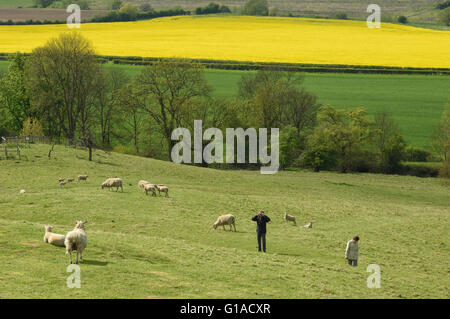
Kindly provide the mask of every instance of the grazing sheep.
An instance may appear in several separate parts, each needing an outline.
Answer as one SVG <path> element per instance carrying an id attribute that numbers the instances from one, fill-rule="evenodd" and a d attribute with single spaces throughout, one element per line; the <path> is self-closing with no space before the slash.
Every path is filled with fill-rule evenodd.
<path id="1" fill-rule="evenodd" d="M 60 187 L 62 187 L 68 183 L 64 181 L 60 181 L 62 182 L 59 182 Z"/>
<path id="2" fill-rule="evenodd" d="M 66 248 L 66 254 L 69 254 L 70 258 L 70 264 L 72 264 L 72 251 L 75 250 L 77 251 L 76 260 L 76 264 L 78 264 L 78 256 L 80 253 L 80 258 L 82 261 L 82 254 L 87 245 L 87 237 L 85 231 L 84 226 L 88 221 L 76 221 L 76 225 L 74 229 L 66 234 L 64 244 Z"/>
<path id="3" fill-rule="evenodd" d="M 50 226 L 44 225 L 45 231 L 44 238 L 44 242 L 47 243 L 51 244 L 56 246 L 65 247 L 65 236 L 60 234 L 56 234 L 51 232 L 53 228 L 53 226 Z"/>
<path id="4" fill-rule="evenodd" d="M 152 196 L 156 196 L 156 185 L 148 183 L 143 186 L 144 188 L 144 190 L 147 196 L 150 191 L 152 192 Z"/>
<path id="5" fill-rule="evenodd" d="M 67 181 L 68 183 L 72 183 L 74 180 L 74 178 L 68 178 Z"/>
<path id="6" fill-rule="evenodd" d="M 78 183 L 79 182 L 83 180 L 87 182 L 88 175 L 79 175 L 77 179 Z"/>
<path id="7" fill-rule="evenodd" d="M 122 179 L 118 178 L 108 178 L 105 182 L 103 182 L 101 186 L 103 190 L 105 187 L 108 188 L 116 187 L 116 192 L 118 192 L 118 188 L 120 187 L 123 193 Z"/>
<path id="8" fill-rule="evenodd" d="M 26 192 L 24 189 L 20 190 L 19 194 L 20 193 L 21 194 L 25 194 Z"/>
<path id="9" fill-rule="evenodd" d="M 162 184 L 159 184 L 155 185 L 155 186 L 158 191 L 160 196 L 162 195 L 160 193 L 162 192 L 166 194 L 165 197 L 169 197 L 168 192 L 169 191 L 168 187 Z"/>
<path id="10" fill-rule="evenodd" d="M 144 180 L 140 180 L 138 183 L 138 187 L 142 189 L 144 189 L 144 185 L 149 184 L 151 183 L 149 182 Z"/>
<path id="11" fill-rule="evenodd" d="M 230 225 L 230 231 L 232 230 L 232 226 L 234 227 L 234 231 L 236 232 L 235 221 L 235 217 L 231 214 L 227 214 L 225 215 L 219 216 L 215 223 L 213 224 L 213 228 L 215 229 L 219 226 L 223 226 L 224 231 L 225 229 L 225 225 Z"/>
<path id="12" fill-rule="evenodd" d="M 58 179 L 59 184 L 60 183 L 65 181 L 65 179 L 63 178 L 59 178 L 61 179 Z"/>
<path id="13" fill-rule="evenodd" d="M 300 227 L 304 228 L 312 228 L 312 226 L 313 222 L 311 222 L 306 225 Z"/>
<path id="14" fill-rule="evenodd" d="M 285 212 L 284 217 L 286 224 L 288 221 L 292 221 L 294 224 L 295 226 L 296 224 L 296 220 L 295 216 L 293 216 L 286 213 L 288 212 Z"/>

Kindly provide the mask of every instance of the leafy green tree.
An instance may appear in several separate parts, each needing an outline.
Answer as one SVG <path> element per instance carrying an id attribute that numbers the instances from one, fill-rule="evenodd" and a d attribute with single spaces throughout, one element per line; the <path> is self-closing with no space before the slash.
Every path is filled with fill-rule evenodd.
<path id="1" fill-rule="evenodd" d="M 78 137 L 89 150 L 89 159 L 92 160 L 92 149 L 94 145 L 93 135 L 98 94 L 98 88 L 104 86 L 100 63 L 95 55 L 94 49 L 89 41 L 76 32 L 64 33 L 55 38 L 50 39 L 44 46 L 34 49 L 27 61 L 26 68 L 27 79 L 26 86 L 33 103 L 40 115 L 40 119 L 50 123 L 49 131 L 59 137 L 62 132 L 70 142 Z M 57 130 L 51 126 L 54 122 L 58 125 Z"/>
<path id="2" fill-rule="evenodd" d="M 44 136 L 44 134 L 42 126 L 40 122 L 35 118 L 28 118 L 23 122 L 23 127 L 20 133 L 20 136 Z"/>
<path id="3" fill-rule="evenodd" d="M 269 11 L 268 6 L 268 1 L 266 0 L 247 0 L 247 1 L 244 6 L 244 14 L 250 15 L 261 16 L 267 16 Z"/>
<path id="4" fill-rule="evenodd" d="M 52 4 L 55 0 L 34 0 L 34 5 L 39 8 L 46 8 Z"/>
<path id="5" fill-rule="evenodd" d="M 0 79 L 0 107 L 5 109 L 4 113 L 8 114 L 11 121 L 8 126 L 11 131 L 19 132 L 22 128 L 23 123 L 26 118 L 34 116 L 34 112 L 31 110 L 30 101 L 25 88 L 25 68 L 26 56 L 17 52 L 16 54 L 10 57 L 8 71 Z"/>
<path id="6" fill-rule="evenodd" d="M 318 124 L 311 135 L 308 136 L 306 153 L 303 157 L 306 164 L 313 167 L 317 170 L 335 164 L 341 172 L 356 170 L 365 156 L 365 152 L 372 135 L 370 129 L 371 122 L 367 119 L 367 115 L 365 111 L 360 108 L 349 110 L 337 110 L 328 105 L 320 108 L 319 112 L 317 116 Z"/>
<path id="7" fill-rule="evenodd" d="M 439 12 L 438 15 L 439 21 L 445 26 L 450 26 L 450 7 L 447 7 Z"/>
<path id="8" fill-rule="evenodd" d="M 405 153 L 406 143 L 403 138 L 397 125 L 393 119 L 390 113 L 386 111 L 376 113 L 375 117 L 374 128 L 374 144 L 378 158 L 378 165 L 380 166 L 381 170 L 387 173 L 391 173 L 398 172 L 401 166 L 401 162 L 405 157 Z"/>
<path id="9" fill-rule="evenodd" d="M 127 2 L 125 3 L 123 3 L 119 10 L 119 16 L 124 20 L 135 20 L 137 17 L 139 11 L 137 7 L 131 3 Z"/>

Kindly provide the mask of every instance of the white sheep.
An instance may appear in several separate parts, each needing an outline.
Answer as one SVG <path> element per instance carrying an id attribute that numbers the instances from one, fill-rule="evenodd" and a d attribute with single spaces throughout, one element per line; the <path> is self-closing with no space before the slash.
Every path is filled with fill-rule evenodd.
<path id="1" fill-rule="evenodd" d="M 148 184 L 143 185 L 144 189 L 145 192 L 147 196 L 149 192 L 152 192 L 152 196 L 156 196 L 156 185 L 148 183 Z"/>
<path id="2" fill-rule="evenodd" d="M 219 216 L 215 223 L 213 224 L 213 228 L 216 229 L 217 229 L 218 226 L 223 226 L 224 231 L 225 229 L 225 225 L 230 225 L 230 231 L 232 230 L 232 226 L 234 227 L 234 231 L 236 232 L 235 221 L 235 217 L 231 214 L 225 214 L 227 215 L 223 215 Z"/>
<path id="3" fill-rule="evenodd" d="M 304 228 L 312 228 L 313 222 L 311 222 L 306 225 L 300 227 Z"/>
<path id="4" fill-rule="evenodd" d="M 105 182 L 103 182 L 101 186 L 103 190 L 105 187 L 108 188 L 116 187 L 116 192 L 117 192 L 119 187 L 120 187 L 123 193 L 122 179 L 118 178 L 108 178 Z"/>
<path id="5" fill-rule="evenodd" d="M 65 236 L 60 234 L 52 233 L 53 226 L 50 226 L 44 225 L 45 231 L 44 238 L 44 242 L 47 243 L 57 246 L 64 247 L 65 245 Z"/>
<path id="6" fill-rule="evenodd" d="M 58 181 L 60 183 L 65 181 L 65 179 L 63 178 L 59 178 Z"/>
<path id="7" fill-rule="evenodd" d="M 64 181 L 60 181 L 59 184 L 60 187 L 62 187 L 66 185 L 68 183 Z"/>
<path id="8" fill-rule="evenodd" d="M 165 193 L 166 194 L 165 197 L 169 197 L 168 192 L 169 191 L 168 187 L 162 184 L 159 184 L 155 185 L 155 186 L 158 191 L 160 196 L 161 196 L 161 192 Z"/>
<path id="9" fill-rule="evenodd" d="M 83 180 L 87 182 L 88 175 L 79 175 L 77 179 L 78 183 L 79 182 Z"/>
<path id="10" fill-rule="evenodd" d="M 27 192 L 23 189 L 21 189 L 19 193 L 21 194 L 25 194 Z"/>
<path id="11" fill-rule="evenodd" d="M 144 189 L 144 185 L 149 184 L 151 183 L 149 182 L 144 180 L 140 180 L 138 183 L 138 187 L 142 189 Z"/>
<path id="12" fill-rule="evenodd" d="M 82 261 L 82 254 L 87 245 L 87 237 L 85 231 L 84 226 L 88 221 L 76 221 L 76 225 L 74 229 L 66 234 L 64 244 L 66 248 L 66 254 L 69 254 L 70 258 L 70 264 L 72 264 L 72 251 L 75 250 L 77 251 L 76 260 L 76 264 L 78 264 L 78 256 L 80 253 L 80 258 Z"/>
<path id="13" fill-rule="evenodd" d="M 288 221 L 292 221 L 294 224 L 295 226 L 296 224 L 296 220 L 295 216 L 293 216 L 286 213 L 288 212 L 285 212 L 284 217 L 286 224 Z"/>

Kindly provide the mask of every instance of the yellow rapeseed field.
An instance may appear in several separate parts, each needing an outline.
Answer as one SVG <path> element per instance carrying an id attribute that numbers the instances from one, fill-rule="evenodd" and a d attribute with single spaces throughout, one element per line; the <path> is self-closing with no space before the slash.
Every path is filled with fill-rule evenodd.
<path id="1" fill-rule="evenodd" d="M 82 24 L 80 32 L 92 41 L 99 55 L 161 57 L 203 58 L 208 59 L 248 61 L 328 64 L 343 64 L 450 68 L 450 32 L 417 28 L 384 23 L 380 29 L 369 29 L 363 21 L 324 20 L 314 19 L 233 16 L 179 16 L 134 22 Z M 43 45 L 48 39 L 69 30 L 66 25 L 0 26 L 0 52 L 7 53 L 19 51 L 31 52 L 33 48 Z"/>

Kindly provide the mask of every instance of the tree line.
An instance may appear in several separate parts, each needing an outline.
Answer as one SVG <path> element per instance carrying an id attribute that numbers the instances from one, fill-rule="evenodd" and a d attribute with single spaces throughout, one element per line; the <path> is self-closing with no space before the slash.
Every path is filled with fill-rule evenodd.
<path id="1" fill-rule="evenodd" d="M 205 79 L 203 65 L 190 61 L 156 61 L 142 70 L 135 78 L 130 78 L 122 69 L 106 69 L 100 62 L 91 43 L 75 31 L 49 40 L 44 46 L 36 48 L 29 57 L 19 53 L 11 56 L 8 71 L 0 77 L 0 134 L 45 135 L 57 141 L 62 137 L 70 141 L 78 140 L 90 150 L 89 157 L 92 161 L 92 149 L 96 147 L 170 160 L 170 152 L 176 142 L 171 139 L 171 132 L 179 126 L 193 130 L 194 120 L 203 120 L 203 127 L 229 128 L 280 128 L 280 168 L 309 167 L 316 171 L 325 170 L 396 173 L 403 172 L 402 162 L 407 156 L 425 159 L 429 154 L 421 150 L 408 146 L 392 116 L 387 111 L 377 113 L 374 118 L 369 116 L 364 109 L 338 110 L 329 105 L 321 105 L 316 95 L 303 89 L 301 75 L 293 72 L 285 72 L 269 69 L 247 74 L 240 79 L 237 98 L 218 98 L 213 95 L 212 89 Z M 446 111 L 433 140 L 433 148 L 445 164 L 443 170 L 449 170 L 450 154 L 450 111 Z M 252 164 L 212 164 L 217 167 L 230 167 L 251 168 Z"/>

